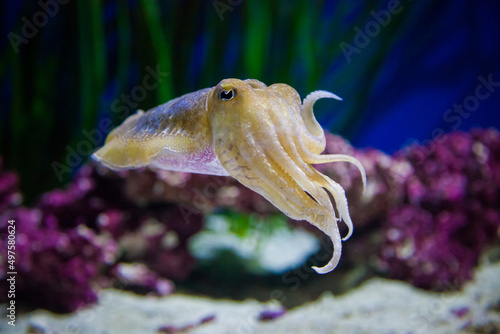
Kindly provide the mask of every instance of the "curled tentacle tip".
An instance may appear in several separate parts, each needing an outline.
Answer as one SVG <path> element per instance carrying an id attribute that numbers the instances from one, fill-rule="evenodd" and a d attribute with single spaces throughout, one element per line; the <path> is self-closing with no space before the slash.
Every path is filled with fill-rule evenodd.
<path id="1" fill-rule="evenodd" d="M 312 92 L 306 96 L 306 97 L 303 104 L 307 104 L 308 101 L 315 101 L 322 98 L 331 98 L 342 101 L 343 99 L 337 95 L 333 93 L 326 91 L 322 90 L 319 90 Z"/>
<path id="2" fill-rule="evenodd" d="M 359 160 L 353 157 L 349 162 L 353 163 L 358 169 L 361 175 L 362 182 L 363 186 L 363 194 L 365 193 L 367 182 L 366 172 L 364 168 Z"/>
<path id="3" fill-rule="evenodd" d="M 365 193 L 367 186 L 367 180 L 366 173 L 363 167 L 361 174 L 362 172 L 362 180 L 363 186 L 363 190 L 362 194 L 366 194 Z"/>
<path id="4" fill-rule="evenodd" d="M 342 251 L 342 245 L 338 228 L 335 226 L 330 225 L 327 231 L 323 231 L 329 235 L 333 244 L 334 249 L 331 260 L 323 267 L 318 267 L 314 266 L 311 268 L 319 274 L 326 274 L 334 270 L 337 266 L 340 260 L 341 255 Z"/>
<path id="5" fill-rule="evenodd" d="M 352 236 L 353 232 L 354 231 L 350 228 L 347 235 L 341 239 L 343 240 L 341 241 L 345 241 L 347 240 Z"/>
<path id="6" fill-rule="evenodd" d="M 348 240 L 352 235 L 353 233 L 353 224 L 348 211 L 344 213 L 344 216 L 342 216 L 342 219 L 348 228 L 348 230 L 347 235 L 342 238 L 341 240 L 344 241 Z M 340 220 L 339 221 L 340 223 Z"/>
<path id="7" fill-rule="evenodd" d="M 329 263 L 328 264 L 322 267 L 320 267 L 312 266 L 311 268 L 317 272 L 315 273 L 322 274 L 326 274 L 332 271 L 336 268 L 337 264 Z"/>

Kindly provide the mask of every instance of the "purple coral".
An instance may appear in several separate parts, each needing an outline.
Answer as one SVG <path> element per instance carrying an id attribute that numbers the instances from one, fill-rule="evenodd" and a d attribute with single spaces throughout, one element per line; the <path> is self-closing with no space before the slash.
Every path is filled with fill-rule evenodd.
<path id="1" fill-rule="evenodd" d="M 0 216 L 1 225 L 0 230 L 5 231 L 7 220 L 15 220 L 16 242 L 15 247 L 16 295 L 18 301 L 29 301 L 32 306 L 41 306 L 59 312 L 68 312 L 96 300 L 96 294 L 92 286 L 101 274 L 100 270 L 109 260 L 114 258 L 115 251 L 114 242 L 98 236 L 84 225 L 65 230 L 61 229 L 50 216 L 44 214 L 38 209 L 28 209 L 22 207 L 9 210 Z M 6 297 L 6 292 L 1 294 Z"/>
<path id="2" fill-rule="evenodd" d="M 170 293 L 172 286 L 166 279 L 183 279 L 195 264 L 187 249 L 187 239 L 201 228 L 202 216 L 196 212 L 190 214 L 190 222 L 186 223 L 178 204 L 142 202 L 125 190 L 129 184 L 126 179 L 127 173 L 119 174 L 87 164 L 82 168 L 65 190 L 58 189 L 43 195 L 36 208 L 30 209 L 22 207 L 11 208 L 0 215 L 0 233 L 2 244 L 6 244 L 7 221 L 13 219 L 16 223 L 16 284 L 18 300 L 30 301 L 31 306 L 42 307 L 59 312 L 68 312 L 96 300 L 96 288 L 110 286 L 115 282 L 125 283 L 113 268 L 119 265 L 119 261 L 133 261 L 145 264 L 150 272 L 140 280 L 136 276 L 133 283 L 160 294 Z M 6 256 L 6 249 L 1 249 L 2 256 Z M 1 293 L 2 299 L 7 293 Z"/>
<path id="3" fill-rule="evenodd" d="M 5 244 L 7 220 L 16 220 L 16 250 L 17 288 L 19 300 L 29 300 L 31 304 L 62 312 L 70 311 L 95 300 L 97 287 L 118 284 L 163 294 L 171 293 L 173 286 L 168 279 L 181 280 L 189 274 L 195 263 L 187 248 L 188 238 L 201 229 L 203 216 L 219 207 L 264 214 L 277 212 L 275 208 L 259 195 L 244 187 L 231 178 L 144 169 L 116 173 L 105 168 L 91 164 L 83 167 L 66 189 L 52 191 L 42 196 L 36 208 L 19 207 L 21 199 L 15 174 L 0 171 L 0 243 Z M 345 187 L 350 210 L 356 229 L 341 263 L 374 263 L 390 277 L 407 280 L 420 287 L 441 289 L 464 282 L 469 278 L 481 252 L 498 238 L 500 227 L 500 134 L 492 129 L 462 133 L 458 132 L 443 136 L 431 146 L 414 146 L 391 157 L 374 149 L 356 150 L 340 137 L 328 134 L 326 153 L 341 153 L 353 155 L 361 161 L 368 174 L 368 186 L 363 196 L 359 171 L 349 163 L 335 163 L 316 166 L 320 170 Z M 0 288 L 0 299 L 8 295 Z M 5 259 L 6 248 L 0 250 Z"/>
<path id="4" fill-rule="evenodd" d="M 383 225 L 385 238 L 382 251 L 383 265 L 391 277 L 407 280 L 420 287 L 438 289 L 444 289 L 461 284 L 469 279 L 481 253 L 487 246 L 498 239 L 500 231 L 500 134 L 495 129 L 475 130 L 470 133 L 456 132 L 444 136 L 430 146 L 414 146 L 399 153 L 394 159 L 409 161 L 414 172 L 406 179 L 404 203 L 393 208 L 389 213 Z"/>
<path id="5" fill-rule="evenodd" d="M 367 173 L 368 184 L 364 195 L 360 193 L 361 188 L 359 174 L 355 167 L 346 163 L 318 165 L 318 169 L 338 182 L 346 189 L 350 212 L 355 225 L 353 236 L 344 249 L 344 253 L 341 263 L 362 264 L 371 263 L 390 277 L 409 281 L 420 287 L 438 289 L 457 287 L 470 278 L 481 253 L 500 236 L 500 134 L 496 129 L 474 130 L 469 133 L 455 132 L 443 136 L 426 146 L 416 145 L 406 148 L 392 157 L 374 149 L 356 150 L 340 137 L 327 134 L 326 153 L 339 153 L 352 155 L 360 160 Z"/>
<path id="6" fill-rule="evenodd" d="M 278 210 L 260 195 L 243 186 L 237 181 L 230 177 L 186 173 L 162 170 L 132 170 L 127 172 L 127 193 L 134 196 L 140 202 L 160 202 L 179 203 L 187 220 L 193 213 L 205 214 L 222 207 L 244 212 L 269 213 L 274 213 Z"/>
<path id="7" fill-rule="evenodd" d="M 325 154 L 343 154 L 352 155 L 360 161 L 366 171 L 368 183 L 364 193 L 360 174 L 358 170 L 353 164 L 345 162 L 338 162 L 327 164 L 315 165 L 317 169 L 337 182 L 345 189 L 349 204 L 349 211 L 356 228 L 371 225 L 384 217 L 391 208 L 400 204 L 404 195 L 403 183 L 412 171 L 410 165 L 405 161 L 395 160 L 390 156 L 376 149 L 356 150 L 342 137 L 326 133 L 327 144 Z"/>

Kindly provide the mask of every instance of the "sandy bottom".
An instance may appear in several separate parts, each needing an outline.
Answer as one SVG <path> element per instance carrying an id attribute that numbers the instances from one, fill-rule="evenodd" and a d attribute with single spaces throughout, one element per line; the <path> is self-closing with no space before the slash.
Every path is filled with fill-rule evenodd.
<path id="1" fill-rule="evenodd" d="M 284 313 L 278 302 L 261 303 L 254 300 L 242 301 L 218 300 L 175 294 L 165 297 L 149 297 L 110 289 L 101 291 L 99 304 L 70 315 L 60 316 L 41 310 L 18 316 L 15 327 L 8 325 L 5 314 L 5 304 L 1 308 L 3 313 L 0 328 L 0 333 L 106 333 L 110 334 L 137 333 L 145 334 L 150 333 L 273 333 L 392 333 L 500 333 L 500 263 L 479 267 L 474 279 L 459 292 L 430 293 L 401 282 L 382 279 L 372 279 L 348 293 L 338 296 L 326 293 L 318 300 L 295 308 Z M 273 320 L 262 320 L 266 317 L 274 318 Z"/>

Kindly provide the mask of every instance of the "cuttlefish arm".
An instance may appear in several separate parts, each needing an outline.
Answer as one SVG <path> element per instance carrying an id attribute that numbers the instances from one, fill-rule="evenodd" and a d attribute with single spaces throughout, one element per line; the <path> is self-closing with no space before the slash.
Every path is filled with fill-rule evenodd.
<path id="1" fill-rule="evenodd" d="M 364 186 L 366 182 L 365 172 L 359 161 L 348 155 L 321 155 L 325 148 L 326 142 L 323 130 L 314 117 L 313 105 L 320 98 L 341 99 L 334 94 L 324 91 L 317 91 L 308 95 L 302 104 L 298 93 L 291 87 L 284 84 L 275 84 L 268 87 L 260 81 L 252 79 L 247 80 L 225 79 L 213 88 L 201 90 L 178 98 L 145 113 L 140 113 L 132 116 L 110 134 L 104 146 L 94 154 L 94 158 L 115 169 L 131 168 L 148 165 L 152 165 L 160 168 L 218 175 L 230 175 L 249 188 L 259 193 L 292 219 L 309 221 L 330 237 L 334 247 L 333 257 L 323 268 L 313 267 L 318 273 L 330 273 L 337 265 L 341 255 L 342 243 L 338 223 L 343 220 L 350 230 L 344 240 L 352 234 L 353 225 L 349 214 L 347 201 L 343 188 L 331 179 L 317 171 L 312 165 L 331 162 L 344 161 L 355 164 L 361 172 Z M 334 199 L 338 217 L 329 196 Z"/>

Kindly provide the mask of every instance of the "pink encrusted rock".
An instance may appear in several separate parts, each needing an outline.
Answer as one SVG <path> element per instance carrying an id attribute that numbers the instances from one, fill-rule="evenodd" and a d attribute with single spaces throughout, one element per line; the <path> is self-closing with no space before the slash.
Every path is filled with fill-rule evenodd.
<path id="1" fill-rule="evenodd" d="M 94 287 L 99 281 L 104 284 L 101 271 L 109 261 L 114 261 L 116 254 L 116 245 L 113 240 L 105 239 L 83 225 L 67 229 L 63 229 L 56 223 L 51 215 L 46 215 L 38 209 L 29 209 L 20 207 L 6 211 L 0 215 L 0 230 L 4 230 L 5 226 L 4 222 L 8 219 L 14 219 L 16 223 L 16 259 L 15 263 L 16 279 L 16 303 L 29 302 L 31 307 L 43 307 L 58 312 L 69 312 L 88 304 L 96 301 L 97 296 Z M 5 292 L 1 296 L 8 296 Z"/>
<path id="2" fill-rule="evenodd" d="M 361 194 L 360 178 L 355 167 L 345 163 L 334 163 L 316 166 L 319 170 L 338 182 L 345 188 L 351 216 L 354 223 L 354 233 L 343 249 L 344 255 L 340 264 L 363 265 L 367 264 L 391 277 L 408 281 L 417 286 L 432 289 L 445 289 L 451 286 L 458 287 L 469 279 L 481 253 L 498 239 L 500 233 L 500 133 L 494 129 L 478 130 L 469 133 L 457 132 L 447 134 L 426 146 L 412 145 L 391 156 L 373 149 L 357 150 L 341 137 L 327 134 L 327 144 L 325 153 L 349 154 L 357 158 L 365 168 L 368 182 L 364 195 Z"/>
<path id="3" fill-rule="evenodd" d="M 43 195 L 35 208 L 21 207 L 16 174 L 0 171 L 0 243 L 6 244 L 6 221 L 16 219 L 16 256 L 18 300 L 61 312 L 71 311 L 95 300 L 97 287 L 113 286 L 117 281 L 116 269 L 122 262 L 143 265 L 147 274 L 137 277 L 139 284 L 157 294 L 171 291 L 168 279 L 183 280 L 196 264 L 187 247 L 188 239 L 202 228 L 203 216 L 219 208 L 265 215 L 277 213 L 277 209 L 260 196 L 229 177 L 193 174 L 145 169 L 116 172 L 90 164 L 83 167 L 65 189 L 57 189 Z M 327 134 L 326 153 L 340 153 L 352 155 L 361 161 L 367 173 L 368 183 L 364 195 L 358 170 L 349 163 L 334 163 L 316 166 L 320 170 L 345 188 L 355 233 L 345 246 L 341 264 L 371 266 L 393 278 L 405 280 L 423 288 L 444 289 L 459 285 L 469 279 L 482 251 L 498 240 L 500 231 L 500 135 L 496 129 L 449 133 L 429 147 L 412 146 L 391 156 L 373 149 L 357 150 L 341 137 Z M 0 299 L 8 296 L 0 286 Z M 1 247 L 2 256 L 6 257 L 6 249 Z M 0 267 L 5 274 L 5 262 Z"/>
<path id="4" fill-rule="evenodd" d="M 455 132 L 445 135 L 439 140 L 426 147 L 414 146 L 399 153 L 395 159 L 407 159 L 415 172 L 407 179 L 405 200 L 402 205 L 393 207 L 383 224 L 384 234 L 381 253 L 382 265 L 390 277 L 406 280 L 419 287 L 441 290 L 453 286 L 457 287 L 469 279 L 482 251 L 499 239 L 500 231 L 500 138 L 498 130 L 474 130 L 469 133 Z M 418 155 L 419 159 L 411 159 Z"/>
<path id="5" fill-rule="evenodd" d="M 183 279 L 195 264 L 187 249 L 187 239 L 202 228 L 202 214 L 194 212 L 190 213 L 188 224 L 180 207 L 174 203 L 139 202 L 133 195 L 129 197 L 126 191 L 127 180 L 124 175 L 113 173 L 101 173 L 92 165 L 86 165 L 79 171 L 72 182 L 64 189 L 57 189 L 43 195 L 35 208 L 14 207 L 0 213 L 0 242 L 7 245 L 7 220 L 16 220 L 16 294 L 18 303 L 29 302 L 31 307 L 41 307 L 58 312 L 69 312 L 96 301 L 97 289 L 114 285 L 117 279 L 112 270 L 120 261 L 142 263 L 151 273 L 144 288 L 158 294 L 170 293 L 173 285 L 168 279 Z M 6 256 L 6 248 L 1 248 L 2 257 Z M 6 298 L 7 293 L 1 293 L 0 301 Z M 0 292 L 5 292 L 2 285 Z"/>

